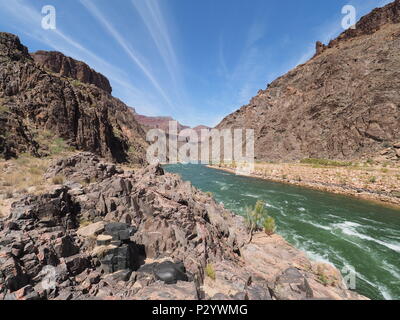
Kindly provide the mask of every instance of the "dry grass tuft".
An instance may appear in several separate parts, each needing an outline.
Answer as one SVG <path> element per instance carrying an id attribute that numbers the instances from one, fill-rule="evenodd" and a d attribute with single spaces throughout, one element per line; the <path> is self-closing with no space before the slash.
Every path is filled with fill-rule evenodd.
<path id="1" fill-rule="evenodd" d="M 52 178 L 52 183 L 56 185 L 60 185 L 64 184 L 65 180 L 65 177 L 58 175 L 60 176 L 56 176 Z"/>
<path id="2" fill-rule="evenodd" d="M 11 198 L 11 194 L 18 195 L 29 193 L 34 193 L 45 188 L 46 182 L 44 178 L 44 174 L 49 164 L 50 160 L 48 159 L 40 159 L 28 156 L 23 154 L 20 158 L 6 161 L 4 160 L 0 160 L 0 198 Z"/>

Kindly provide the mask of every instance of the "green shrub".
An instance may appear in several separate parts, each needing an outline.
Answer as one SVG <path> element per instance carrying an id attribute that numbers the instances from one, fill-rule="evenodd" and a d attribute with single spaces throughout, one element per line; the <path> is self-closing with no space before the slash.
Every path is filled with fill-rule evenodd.
<path id="1" fill-rule="evenodd" d="M 340 161 L 324 159 L 310 158 L 305 158 L 307 159 L 302 159 L 300 162 L 303 164 L 308 164 L 324 166 L 333 166 L 340 167 L 351 166 L 354 164 L 351 162 Z"/>
<path id="2" fill-rule="evenodd" d="M 123 139 L 123 134 L 121 130 L 117 128 L 113 128 L 113 133 L 115 137 L 119 139 Z"/>
<path id="3" fill-rule="evenodd" d="M 256 205 L 255 205 L 254 209 L 250 208 L 246 208 L 246 220 L 251 237 L 253 232 L 259 229 L 262 225 L 266 234 L 270 235 L 274 234 L 276 230 L 276 226 L 275 219 L 270 216 L 265 206 L 265 201 L 257 201 Z"/>
<path id="4" fill-rule="evenodd" d="M 205 272 L 208 277 L 214 281 L 216 280 L 216 273 L 212 264 L 207 264 L 206 269 L 205 267 Z"/>
<path id="5" fill-rule="evenodd" d="M 246 208 L 246 221 L 251 234 L 252 233 L 259 228 L 263 220 L 263 217 L 267 215 L 268 214 L 265 208 L 265 202 L 261 201 L 257 201 L 257 202 L 254 208 Z"/>
<path id="6" fill-rule="evenodd" d="M 318 277 L 318 279 L 325 287 L 329 285 L 329 281 L 326 275 L 324 274 L 319 274 Z"/>
<path id="7" fill-rule="evenodd" d="M 79 221 L 79 227 L 85 227 L 91 224 L 92 224 L 92 222 L 84 218 L 80 218 Z"/>
<path id="8" fill-rule="evenodd" d="M 276 230 L 276 228 L 275 219 L 270 216 L 269 216 L 265 218 L 264 221 L 263 225 L 265 233 L 270 236 L 274 234 Z"/>
<path id="9" fill-rule="evenodd" d="M 49 148 L 52 155 L 57 155 L 64 152 L 71 151 L 73 150 L 73 148 L 69 146 L 63 138 L 57 137 L 59 138 L 55 138 Z"/>
<path id="10" fill-rule="evenodd" d="M 375 176 L 371 176 L 373 177 L 370 177 L 369 182 L 372 183 L 376 183 L 377 179 Z"/>
<path id="11" fill-rule="evenodd" d="M 84 84 L 78 80 L 74 80 L 70 83 L 75 87 L 78 87 Z"/>

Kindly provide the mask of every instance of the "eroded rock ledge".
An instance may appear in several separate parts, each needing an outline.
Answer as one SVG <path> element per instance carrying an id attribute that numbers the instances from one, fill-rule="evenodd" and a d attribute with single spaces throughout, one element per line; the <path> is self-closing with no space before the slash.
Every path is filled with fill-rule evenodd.
<path id="1" fill-rule="evenodd" d="M 86 63 L 72 59 L 59 52 L 53 51 L 38 51 L 30 54 L 37 65 L 60 76 L 75 79 L 84 83 L 92 84 L 105 91 L 110 94 L 112 93 L 112 88 L 108 79 L 103 75 L 90 68 Z"/>
<path id="2" fill-rule="evenodd" d="M 89 153 L 80 153 L 69 158 L 60 160 L 50 167 L 47 173 L 49 179 L 55 176 L 64 175 L 68 181 L 45 194 L 37 196 L 29 195 L 12 204 L 8 218 L 0 221 L 0 299 L 55 299 L 59 300 L 94 299 L 253 299 L 261 300 L 284 299 L 363 299 L 365 298 L 344 288 L 340 273 L 331 266 L 313 262 L 278 235 L 269 237 L 262 233 L 256 234 L 250 244 L 243 218 L 233 214 L 209 197 L 175 175 L 166 173 L 160 166 L 151 166 L 135 172 L 124 171 L 112 164 L 108 164 Z"/>

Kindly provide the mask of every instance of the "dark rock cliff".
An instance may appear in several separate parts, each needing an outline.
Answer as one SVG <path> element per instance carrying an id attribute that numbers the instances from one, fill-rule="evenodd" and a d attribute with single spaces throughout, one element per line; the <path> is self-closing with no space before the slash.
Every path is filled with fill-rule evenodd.
<path id="1" fill-rule="evenodd" d="M 98 87 L 111 94 L 112 90 L 111 86 L 108 79 L 106 77 L 92 69 L 86 64 L 80 61 L 77 61 L 71 58 L 66 56 L 59 52 L 37 51 L 36 53 L 30 53 L 36 64 L 46 70 L 48 70 L 59 75 L 63 77 L 76 79 L 84 83 L 93 84 Z"/>
<path id="2" fill-rule="evenodd" d="M 251 99 L 250 103 L 228 116 L 219 124 L 217 128 L 253 128 L 255 132 L 255 149 L 258 160 L 295 160 L 310 157 L 338 159 L 356 159 L 373 156 L 383 149 L 395 145 L 400 139 L 400 0 L 396 1 L 384 7 L 376 9 L 359 21 L 355 30 L 347 30 L 327 46 L 317 42 L 317 54 L 308 62 L 295 68 L 269 85 L 266 90 L 260 90 L 257 96 Z M 394 151 L 393 158 L 397 159 Z"/>
<path id="3" fill-rule="evenodd" d="M 78 149 L 93 152 L 99 155 L 119 162 L 130 161 L 140 163 L 144 162 L 146 145 L 145 134 L 140 125 L 136 122 L 132 110 L 119 100 L 110 95 L 111 89 L 108 80 L 82 63 L 63 56 L 58 53 L 49 53 L 47 57 L 43 52 L 34 54 L 35 60 L 29 54 L 27 48 L 23 46 L 17 36 L 0 32 L 0 155 L 7 158 L 16 156 L 24 151 L 36 155 L 41 153 L 38 132 L 45 130 L 49 131 L 63 139 L 70 145 Z"/>

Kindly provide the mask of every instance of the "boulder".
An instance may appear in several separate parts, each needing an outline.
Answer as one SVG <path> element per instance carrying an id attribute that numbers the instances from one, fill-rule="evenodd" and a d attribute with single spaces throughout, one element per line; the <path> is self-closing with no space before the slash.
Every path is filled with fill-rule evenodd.
<path id="1" fill-rule="evenodd" d="M 111 236 L 113 240 L 118 241 L 127 241 L 131 238 L 130 237 L 134 235 L 135 231 L 135 229 L 124 223 L 121 223 L 116 222 L 112 223 L 109 223 L 105 225 L 105 229 L 104 233 L 107 235 Z"/>
<path id="2" fill-rule="evenodd" d="M 277 278 L 273 288 L 272 289 L 272 296 L 278 300 L 302 300 L 309 299 L 313 298 L 313 292 L 307 280 L 299 270 L 295 268 L 289 268 L 282 273 L 282 275 Z"/>
<path id="3" fill-rule="evenodd" d="M 143 265 L 137 272 L 142 273 L 154 274 L 157 280 L 161 280 L 166 284 L 175 284 L 179 281 L 188 281 L 189 279 L 186 274 L 186 270 L 183 263 L 179 262 L 175 263 L 171 261 L 166 261 L 159 263 L 157 262 L 150 264 Z"/>
<path id="4" fill-rule="evenodd" d="M 141 257 L 141 253 L 138 247 L 133 243 L 126 244 L 122 244 L 121 246 L 108 246 L 106 251 L 104 251 L 103 255 L 100 259 L 101 266 L 102 270 L 106 273 L 113 273 L 118 271 L 127 269 L 132 270 L 137 270 L 139 267 L 143 258 Z"/>
<path id="5" fill-rule="evenodd" d="M 159 264 L 154 267 L 154 273 L 157 279 L 161 280 L 162 281 L 167 284 L 174 284 L 178 282 L 176 281 L 188 281 L 188 277 L 185 272 L 186 272 L 185 268 L 182 262 L 177 263 L 169 262 L 171 261 L 167 261 Z"/>
<path id="6" fill-rule="evenodd" d="M 105 224 L 103 221 L 99 221 L 99 222 L 94 223 L 84 227 L 82 227 L 77 231 L 77 235 L 87 238 L 95 237 L 100 234 L 104 232 L 105 228 Z"/>
<path id="7" fill-rule="evenodd" d="M 79 274 L 89 267 L 90 263 L 88 256 L 84 254 L 78 254 L 73 256 L 72 256 L 65 259 L 65 263 L 67 267 L 69 272 L 73 275 L 77 275 Z"/>
<path id="8" fill-rule="evenodd" d="M 79 247 L 75 245 L 71 237 L 69 236 L 64 236 L 62 237 L 57 239 L 55 246 L 54 244 L 54 249 L 56 253 L 59 258 L 64 258 L 69 257 L 78 253 L 79 251 Z"/>

